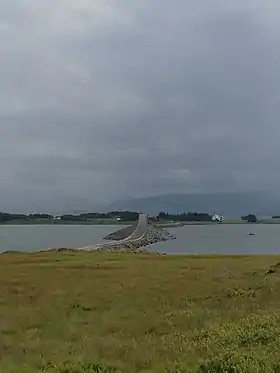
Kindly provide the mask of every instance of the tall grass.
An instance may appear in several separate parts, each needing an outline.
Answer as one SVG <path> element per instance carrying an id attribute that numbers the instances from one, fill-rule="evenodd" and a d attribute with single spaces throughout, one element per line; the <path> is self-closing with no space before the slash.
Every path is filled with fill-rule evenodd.
<path id="1" fill-rule="evenodd" d="M 280 372 L 280 297 L 279 257 L 265 256 L 172 256 L 78 253 L 60 253 L 51 252 L 32 254 L 4 254 L 0 258 L 0 373 L 33 373 L 38 372 L 61 373 L 124 373 L 129 372 L 180 373 L 276 373 Z"/>

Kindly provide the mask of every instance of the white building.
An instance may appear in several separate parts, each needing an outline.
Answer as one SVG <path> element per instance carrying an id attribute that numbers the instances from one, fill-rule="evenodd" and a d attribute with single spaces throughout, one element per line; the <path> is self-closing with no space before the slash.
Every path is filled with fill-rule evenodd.
<path id="1" fill-rule="evenodd" d="M 224 217 L 217 214 L 213 214 L 215 215 L 212 215 L 212 221 L 216 221 L 221 222 L 224 220 Z"/>

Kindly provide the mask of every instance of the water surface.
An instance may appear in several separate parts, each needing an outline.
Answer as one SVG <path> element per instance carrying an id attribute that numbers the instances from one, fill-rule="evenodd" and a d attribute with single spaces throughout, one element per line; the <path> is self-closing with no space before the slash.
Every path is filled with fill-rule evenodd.
<path id="1" fill-rule="evenodd" d="M 280 225 L 259 224 L 255 225 L 230 225 L 223 224 L 219 225 L 208 225 L 186 226 L 179 228 L 173 228 L 167 229 L 177 237 L 176 240 L 154 244 L 149 247 L 154 251 L 171 254 L 203 254 L 210 254 L 214 253 L 225 254 L 280 254 Z M 33 251 L 58 247 L 76 248 L 99 244 L 99 243 L 104 242 L 101 238 L 123 226 L 119 226 L 61 225 L 17 225 L 0 225 L 0 252 L 8 250 Z M 250 236 L 249 233 L 254 233 L 254 236 Z"/>
<path id="2" fill-rule="evenodd" d="M 280 254 L 280 224 L 269 225 L 269 224 L 220 224 L 215 225 L 190 225 L 179 228 L 170 228 L 169 231 L 178 237 L 175 241 L 159 243 L 151 246 L 152 250 L 159 252 L 171 254 L 209 254 L 273 254 Z M 250 233 L 256 234 L 251 236 Z"/>
<path id="3" fill-rule="evenodd" d="M 110 233 L 123 227 L 120 225 L 116 226 L 102 225 L 93 226 L 89 225 L 4 225 L 0 226 L 0 252 L 8 250 L 33 251 L 44 249 L 63 247 L 74 248 L 84 247 L 90 245 L 94 245 L 103 242 L 102 238 Z"/>

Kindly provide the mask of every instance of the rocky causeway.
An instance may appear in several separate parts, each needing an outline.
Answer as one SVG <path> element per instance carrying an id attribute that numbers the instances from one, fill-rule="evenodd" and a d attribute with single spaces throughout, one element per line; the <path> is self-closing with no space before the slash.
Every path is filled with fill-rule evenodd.
<path id="1" fill-rule="evenodd" d="M 126 227 L 110 234 L 103 239 L 111 242 L 102 244 L 101 244 L 94 248 L 94 250 L 99 252 L 108 251 L 121 251 L 142 252 L 146 252 L 148 251 L 147 247 L 150 245 L 158 242 L 172 240 L 177 238 L 165 229 L 154 225 L 148 222 L 148 216 L 145 214 L 140 214 L 138 223 L 128 227 Z"/>

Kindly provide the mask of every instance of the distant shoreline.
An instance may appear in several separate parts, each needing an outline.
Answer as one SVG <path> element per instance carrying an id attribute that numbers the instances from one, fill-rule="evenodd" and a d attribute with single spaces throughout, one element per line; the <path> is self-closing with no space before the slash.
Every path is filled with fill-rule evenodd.
<path id="1" fill-rule="evenodd" d="M 26 222 L 28 221 L 14 221 L 12 222 L 0 223 L 0 226 L 5 226 L 26 225 L 46 225 L 53 226 L 74 225 L 95 226 L 105 225 L 103 226 L 115 225 L 113 226 L 121 225 L 119 226 L 126 225 L 130 225 L 136 222 L 115 222 L 110 221 L 106 222 L 95 222 L 87 221 L 89 222 L 83 221 L 59 221 L 55 222 L 45 221 L 38 222 L 34 221 Z"/>
<path id="2" fill-rule="evenodd" d="M 135 221 L 114 221 L 110 220 L 98 221 L 58 221 L 49 221 L 45 220 L 39 221 L 31 221 L 17 220 L 19 221 L 0 222 L 0 226 L 5 226 L 28 225 L 35 226 L 39 225 L 58 226 L 72 225 L 91 226 L 126 226 L 135 224 Z M 214 225 L 280 225 L 280 220 L 273 221 L 271 220 L 260 219 L 257 223 L 248 223 L 245 221 L 230 221 L 225 220 L 224 222 L 173 222 L 155 223 L 156 226 L 163 228 L 179 228 L 185 226 L 191 226 Z"/>

